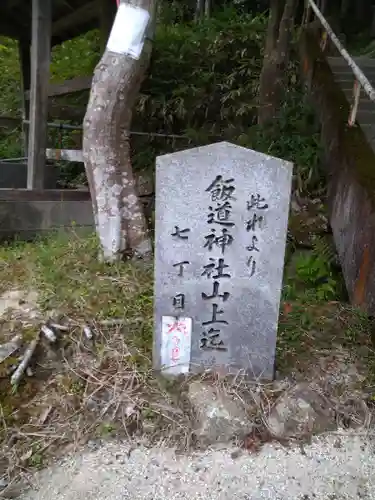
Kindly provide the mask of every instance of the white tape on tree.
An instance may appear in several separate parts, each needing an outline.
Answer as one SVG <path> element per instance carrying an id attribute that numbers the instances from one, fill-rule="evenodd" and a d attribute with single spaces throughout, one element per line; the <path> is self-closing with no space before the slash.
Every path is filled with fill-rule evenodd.
<path id="1" fill-rule="evenodd" d="M 119 54 L 125 54 L 137 60 L 141 55 L 144 43 L 145 33 L 150 20 L 150 15 L 148 11 L 144 9 L 120 3 L 107 45 L 107 50 Z"/>
<path id="2" fill-rule="evenodd" d="M 184 317 L 162 316 L 162 323 L 161 346 L 161 360 L 162 370 L 164 374 L 169 374 L 176 375 L 189 372 L 191 353 L 191 344 L 192 322 L 191 318 Z"/>

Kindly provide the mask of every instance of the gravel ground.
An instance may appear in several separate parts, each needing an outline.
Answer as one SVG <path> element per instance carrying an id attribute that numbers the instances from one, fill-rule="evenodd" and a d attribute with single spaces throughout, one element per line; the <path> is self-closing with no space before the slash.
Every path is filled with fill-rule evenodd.
<path id="1" fill-rule="evenodd" d="M 173 500 L 181 499 L 228 500 L 236 499 L 247 500 L 269 499 L 276 500 L 310 500 L 375 499 L 375 442 L 365 436 L 343 433 L 316 438 L 311 445 L 286 449 L 276 444 L 267 445 L 257 454 L 242 453 L 236 458 L 232 458 L 233 448 L 218 448 L 199 453 L 175 456 L 174 450 L 162 447 L 152 448 L 137 448 L 129 454 L 130 447 L 128 443 L 111 442 L 94 451 L 87 451 L 67 457 L 61 462 L 34 477 L 35 489 L 22 496 L 23 500 Z"/>

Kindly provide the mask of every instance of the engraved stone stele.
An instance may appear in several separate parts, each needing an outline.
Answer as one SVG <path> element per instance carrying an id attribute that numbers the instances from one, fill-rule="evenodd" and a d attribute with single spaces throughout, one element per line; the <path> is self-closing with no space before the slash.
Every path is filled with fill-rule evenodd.
<path id="1" fill-rule="evenodd" d="M 200 372 L 209 369 L 221 373 L 242 373 L 252 378 L 273 379 L 278 318 L 283 270 L 292 175 L 292 163 L 225 142 L 159 156 L 156 163 L 155 266 L 154 350 L 153 355 L 154 368 L 166 376 Z"/>

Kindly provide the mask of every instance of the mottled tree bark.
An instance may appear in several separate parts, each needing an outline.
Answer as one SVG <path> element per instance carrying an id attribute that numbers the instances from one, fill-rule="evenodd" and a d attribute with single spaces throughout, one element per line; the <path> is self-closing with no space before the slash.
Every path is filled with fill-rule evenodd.
<path id="1" fill-rule="evenodd" d="M 205 4 L 205 0 L 196 0 L 196 4 L 195 17 L 194 16 L 195 22 L 199 22 L 199 20 L 203 17 Z"/>
<path id="2" fill-rule="evenodd" d="M 83 149 L 86 171 L 92 199 L 96 228 L 100 241 L 104 260 L 111 262 L 120 259 L 125 251 L 130 251 L 137 256 L 144 257 L 152 251 L 151 243 L 148 233 L 146 220 L 135 187 L 130 155 L 129 133 L 132 117 L 132 110 L 150 60 L 152 45 L 150 40 L 146 38 L 141 56 L 138 60 L 127 55 L 110 52 L 107 48 L 95 70 L 89 102 L 83 125 Z M 128 0 L 123 3 L 149 10 L 151 17 L 155 11 L 155 0 Z"/>
<path id="3" fill-rule="evenodd" d="M 260 78 L 259 99 L 258 124 L 263 126 L 273 121 L 276 117 L 283 98 L 286 73 L 289 59 L 289 47 L 297 4 L 297 0 L 271 0 L 269 19 L 263 64 Z"/>
<path id="4" fill-rule="evenodd" d="M 212 4 L 211 0 L 205 0 L 205 18 L 210 18 L 211 16 Z"/>

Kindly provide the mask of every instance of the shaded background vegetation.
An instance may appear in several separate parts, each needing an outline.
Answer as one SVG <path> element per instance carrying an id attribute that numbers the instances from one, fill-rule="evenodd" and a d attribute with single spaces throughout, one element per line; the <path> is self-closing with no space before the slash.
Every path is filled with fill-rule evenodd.
<path id="1" fill-rule="evenodd" d="M 156 155 L 222 140 L 226 140 L 293 161 L 297 166 L 295 172 L 300 185 L 307 191 L 319 187 L 321 178 L 319 167 L 319 131 L 299 82 L 296 58 L 292 57 L 289 67 L 289 90 L 278 120 L 265 130 L 256 126 L 258 83 L 261 70 L 267 15 L 253 12 L 245 5 L 229 8 L 224 6 L 210 19 L 203 20 L 197 25 L 192 24 L 190 11 L 195 6 L 173 2 L 161 10 L 149 74 L 143 85 L 134 116 L 132 129 L 137 131 L 184 135 L 185 139 L 176 139 L 132 135 L 134 169 L 153 169 Z M 100 55 L 99 32 L 93 31 L 54 48 L 51 70 L 51 81 L 57 82 L 83 75 L 91 75 Z M 17 43 L 4 37 L 0 42 L 0 108 L 3 115 L 20 116 L 20 80 Z M 20 130 L 0 130 L 0 158 L 21 156 Z M 49 129 L 49 147 L 81 148 L 80 132 L 61 131 Z M 85 182 L 82 164 L 61 164 L 61 181 L 71 184 Z M 87 91 L 77 95 L 58 99 L 58 103 L 69 103 L 85 108 L 88 97 Z M 259 12 L 262 2 L 254 8 Z"/>

